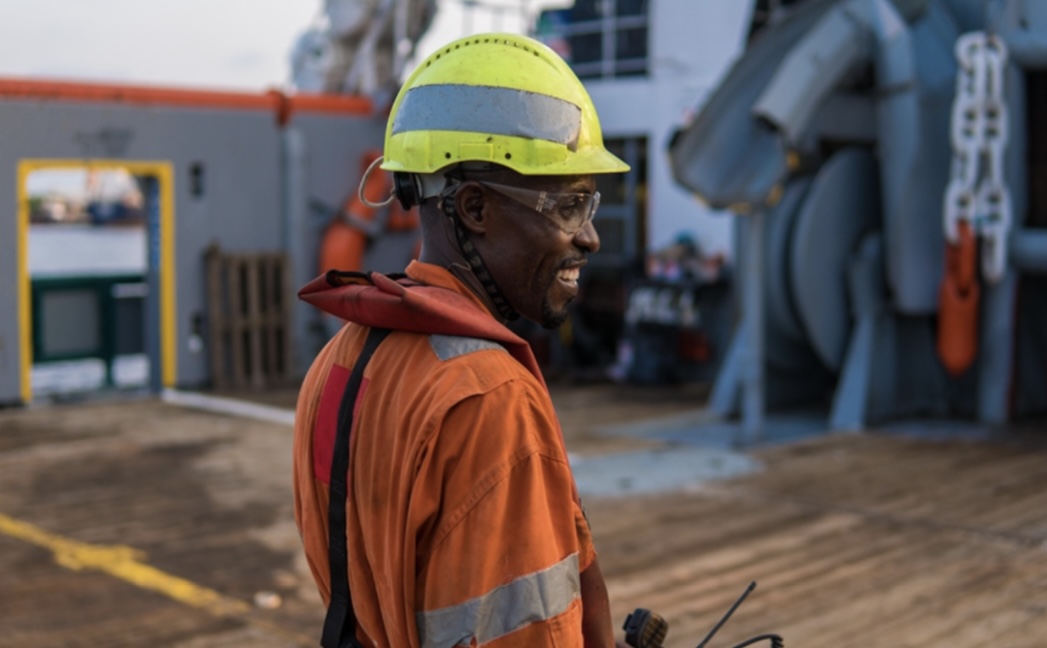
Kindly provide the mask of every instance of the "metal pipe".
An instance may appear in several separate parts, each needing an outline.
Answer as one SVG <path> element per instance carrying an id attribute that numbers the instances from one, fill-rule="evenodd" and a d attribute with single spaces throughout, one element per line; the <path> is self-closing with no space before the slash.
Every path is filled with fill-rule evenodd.
<path id="1" fill-rule="evenodd" d="M 282 192 L 282 225 L 284 245 L 290 261 L 289 279 L 293 287 L 301 286 L 315 275 L 317 231 L 312 227 L 307 208 L 308 190 L 306 174 L 306 140 L 304 134 L 290 123 L 280 132 L 280 165 Z M 294 371 L 304 373 L 312 359 L 311 352 L 316 346 L 316 340 L 312 339 L 311 318 L 315 316 L 297 302 L 296 308 L 292 310 L 291 337 L 290 345 L 293 355 Z"/>
<path id="2" fill-rule="evenodd" d="M 1047 274 L 1047 229 L 1023 229 L 1012 232 L 1009 245 L 1009 255 L 1012 265 L 1019 270 L 1024 272 L 1042 274 Z"/>
<path id="3" fill-rule="evenodd" d="M 742 363 L 742 429 L 745 443 L 753 443 L 761 441 L 763 437 L 765 402 L 764 386 L 765 378 L 763 343 L 764 338 L 763 275 L 764 227 L 765 213 L 759 209 L 747 216 L 745 244 L 746 269 L 743 288 L 743 310 L 746 329 Z"/>
<path id="4" fill-rule="evenodd" d="M 395 10 L 394 28 L 393 67 L 392 75 L 394 86 L 401 78 L 406 65 L 407 54 L 411 47 L 408 34 L 409 10 L 409 0 L 397 0 Z"/>
<path id="5" fill-rule="evenodd" d="M 998 3 L 992 8 L 998 11 L 995 16 L 990 9 L 987 18 L 989 29 L 997 32 L 1006 44 L 1009 58 L 1022 69 L 1047 69 L 1047 4 L 1041 0 L 1009 0 L 1004 3 Z"/>
<path id="6" fill-rule="evenodd" d="M 1005 424 L 1010 413 L 1009 393 L 1013 374 L 1016 321 L 1016 307 L 1018 277 L 1016 272 L 1007 271 L 999 282 L 986 285 L 982 297 L 982 319 L 980 327 L 978 382 L 978 417 L 980 422 L 992 425 Z"/>
<path id="7" fill-rule="evenodd" d="M 1040 33 L 1025 29 L 1012 29 L 1000 34 L 1008 49 L 1008 56 L 1015 64 L 1024 69 L 1047 69 L 1047 33 Z"/>
<path id="8" fill-rule="evenodd" d="M 818 108 L 843 78 L 870 55 L 872 37 L 867 25 L 863 24 L 851 11 L 862 0 L 853 0 L 828 12 L 789 52 L 776 71 L 775 75 L 753 105 L 751 114 L 776 128 L 789 144 L 795 146 L 800 142 Z"/>
<path id="9" fill-rule="evenodd" d="M 146 351 L 148 359 L 148 382 L 150 391 L 156 394 L 160 393 L 163 387 L 163 378 L 161 332 L 162 321 L 161 310 L 161 274 L 162 260 L 161 243 L 162 217 L 160 180 L 153 175 L 142 179 L 144 202 L 146 211 L 147 247 L 147 268 L 146 272 L 147 294 L 145 302 L 145 329 Z"/>

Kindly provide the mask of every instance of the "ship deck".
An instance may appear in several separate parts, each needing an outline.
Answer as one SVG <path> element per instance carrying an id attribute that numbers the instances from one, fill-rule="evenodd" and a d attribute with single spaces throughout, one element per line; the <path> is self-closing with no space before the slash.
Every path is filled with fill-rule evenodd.
<path id="1" fill-rule="evenodd" d="M 754 468 L 734 477 L 690 480 L 672 491 L 590 494 L 585 502 L 618 622 L 635 607 L 653 608 L 671 623 L 666 648 L 694 647 L 751 580 L 759 585 L 709 645 L 726 647 L 764 631 L 779 633 L 791 647 L 866 646 L 1034 647 L 1047 643 L 1047 434 L 1042 421 L 983 437 L 942 432 L 932 439 L 887 432 L 816 436 L 740 451 Z M 289 489 L 291 429 L 288 425 L 189 409 L 146 398 L 122 398 L 0 411 L 0 647 L 167 646 L 182 648 L 316 646 L 323 613 L 298 544 Z M 652 435 L 622 433 L 622 422 L 654 424 L 693 412 L 694 393 L 594 386 L 553 388 L 572 457 L 594 458 L 674 450 Z"/>

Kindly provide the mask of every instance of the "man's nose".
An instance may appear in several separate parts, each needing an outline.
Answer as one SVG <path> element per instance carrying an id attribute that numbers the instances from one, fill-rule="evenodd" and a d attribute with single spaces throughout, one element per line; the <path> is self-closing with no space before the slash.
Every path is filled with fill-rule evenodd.
<path id="1" fill-rule="evenodd" d="M 594 221 L 590 219 L 583 228 L 576 233 L 573 240 L 576 245 L 586 250 L 590 253 L 594 253 L 598 251 L 600 247 L 600 238 L 595 227 Z"/>

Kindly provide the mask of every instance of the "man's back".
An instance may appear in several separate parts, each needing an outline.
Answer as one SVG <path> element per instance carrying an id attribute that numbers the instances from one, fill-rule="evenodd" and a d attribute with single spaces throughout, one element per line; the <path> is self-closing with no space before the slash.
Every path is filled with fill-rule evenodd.
<path id="1" fill-rule="evenodd" d="M 474 639 L 495 646 L 580 645 L 578 575 L 594 558 L 588 528 L 574 495 L 573 482 L 555 415 L 544 386 L 496 342 L 475 338 L 394 331 L 380 346 L 365 371 L 352 434 L 347 527 L 353 607 L 361 625 L 380 646 L 451 646 Z M 295 458 L 296 518 L 305 538 L 307 557 L 325 601 L 330 591 L 326 542 L 327 486 L 339 401 L 368 329 L 352 324 L 337 335 L 318 357 L 303 386 L 296 419 Z"/>
<path id="2" fill-rule="evenodd" d="M 419 258 L 406 269 L 415 283 L 329 271 L 298 294 L 325 312 L 362 325 L 396 330 L 378 350 L 360 408 L 349 490 L 348 538 L 350 582 L 361 624 L 377 643 L 398 646 L 583 646 L 611 646 L 615 644 L 605 583 L 577 497 L 555 416 L 530 347 L 503 325 L 519 316 L 553 330 L 567 320 L 571 303 L 581 294 L 581 270 L 601 246 L 594 220 L 600 202 L 597 175 L 625 173 L 630 167 L 605 147 L 594 103 L 568 64 L 545 44 L 527 37 L 504 33 L 470 35 L 434 52 L 409 75 L 390 108 L 381 164 L 368 168 L 392 173 L 393 194 L 375 207 L 397 200 L 404 209 L 419 206 L 423 234 Z M 330 591 L 325 572 L 325 461 L 314 462 L 314 432 L 329 439 L 340 388 L 325 389 L 331 375 L 345 376 L 364 332 L 355 330 L 339 336 L 335 344 L 354 348 L 325 351 L 303 389 L 296 425 L 296 513 L 321 592 Z M 507 349 L 468 349 L 473 342 L 432 338 L 433 333 L 495 341 Z M 331 614 L 326 643 L 333 647 L 337 614 Z"/>

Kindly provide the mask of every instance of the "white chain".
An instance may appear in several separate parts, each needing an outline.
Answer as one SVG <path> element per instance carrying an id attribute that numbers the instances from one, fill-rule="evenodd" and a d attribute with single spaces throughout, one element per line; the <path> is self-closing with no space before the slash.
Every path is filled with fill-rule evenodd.
<path id="1" fill-rule="evenodd" d="M 1004 156 L 1008 135 L 1008 114 L 1003 92 L 1007 53 L 1004 43 L 998 37 L 982 32 L 972 32 L 961 36 L 957 41 L 955 51 L 958 62 L 957 81 L 951 119 L 951 138 L 953 153 L 951 177 L 944 196 L 943 227 L 946 240 L 952 245 L 958 241 L 958 223 L 965 220 L 982 238 L 982 273 L 989 282 L 996 282 L 1003 276 L 1007 262 L 1007 244 L 1012 218 L 1010 195 L 1004 176 Z"/>

